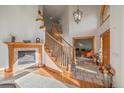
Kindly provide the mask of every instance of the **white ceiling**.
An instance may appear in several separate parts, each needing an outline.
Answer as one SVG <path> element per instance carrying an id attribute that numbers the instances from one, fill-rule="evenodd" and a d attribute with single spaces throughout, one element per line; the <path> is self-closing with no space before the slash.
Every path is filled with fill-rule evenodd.
<path id="1" fill-rule="evenodd" d="M 51 17 L 59 17 L 59 19 L 62 15 L 64 11 L 67 7 L 67 5 L 45 5 L 43 6 L 44 10 L 45 14 L 46 14 Z"/>

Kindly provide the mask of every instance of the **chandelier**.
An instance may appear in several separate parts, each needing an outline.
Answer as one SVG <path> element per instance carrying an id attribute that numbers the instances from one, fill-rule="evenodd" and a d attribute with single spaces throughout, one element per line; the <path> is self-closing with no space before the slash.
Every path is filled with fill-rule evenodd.
<path id="1" fill-rule="evenodd" d="M 76 11 L 75 10 L 73 14 L 74 20 L 77 24 L 81 21 L 81 20 L 83 13 L 81 10 L 80 11 L 78 7 Z"/>

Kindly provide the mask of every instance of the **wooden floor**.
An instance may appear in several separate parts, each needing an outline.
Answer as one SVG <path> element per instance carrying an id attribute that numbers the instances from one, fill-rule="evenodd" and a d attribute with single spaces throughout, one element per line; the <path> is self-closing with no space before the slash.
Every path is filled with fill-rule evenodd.
<path id="1" fill-rule="evenodd" d="M 47 76 L 54 79 L 61 81 L 61 82 L 76 86 L 76 87 L 83 88 L 103 88 L 103 85 L 100 85 L 96 84 L 83 81 L 77 80 L 76 80 L 72 78 L 67 74 L 63 74 L 59 72 L 53 70 L 45 66 L 40 68 L 39 68 L 36 70 L 32 72 L 38 74 L 42 75 Z M 2 71 L 1 73 L 0 71 L 0 75 L 1 74 L 5 77 L 3 78 L 11 77 L 13 73 L 10 73 Z"/>
<path id="2" fill-rule="evenodd" d="M 11 72 L 6 72 L 3 70 L 0 71 L 0 76 L 4 78 L 4 79 L 12 76 L 14 74 Z"/>
<path id="3" fill-rule="evenodd" d="M 50 69 L 46 67 L 41 67 L 43 68 L 40 68 L 37 70 L 33 72 L 41 75 L 47 76 L 51 78 L 56 79 L 64 83 L 70 84 L 80 88 L 103 88 L 103 85 L 99 85 L 94 83 L 87 82 L 79 80 L 76 80 L 72 78 L 67 74 L 66 75 L 55 71 Z"/>

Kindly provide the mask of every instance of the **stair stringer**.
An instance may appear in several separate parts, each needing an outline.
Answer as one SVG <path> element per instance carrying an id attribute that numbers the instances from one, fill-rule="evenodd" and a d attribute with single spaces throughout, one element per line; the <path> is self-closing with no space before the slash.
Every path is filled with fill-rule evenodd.
<path id="1" fill-rule="evenodd" d="M 60 69 L 53 61 L 48 55 L 46 52 L 47 51 L 44 51 L 45 63 L 45 65 L 51 68 L 60 72 L 62 72 L 64 71 Z"/>

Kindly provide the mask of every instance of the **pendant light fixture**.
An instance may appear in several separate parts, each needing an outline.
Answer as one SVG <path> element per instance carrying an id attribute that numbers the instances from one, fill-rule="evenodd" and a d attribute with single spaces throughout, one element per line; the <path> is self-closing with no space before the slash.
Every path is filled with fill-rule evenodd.
<path id="1" fill-rule="evenodd" d="M 79 21 L 80 23 L 83 13 L 77 6 L 77 8 L 76 12 L 75 10 L 73 14 L 74 20 L 78 25 Z"/>

